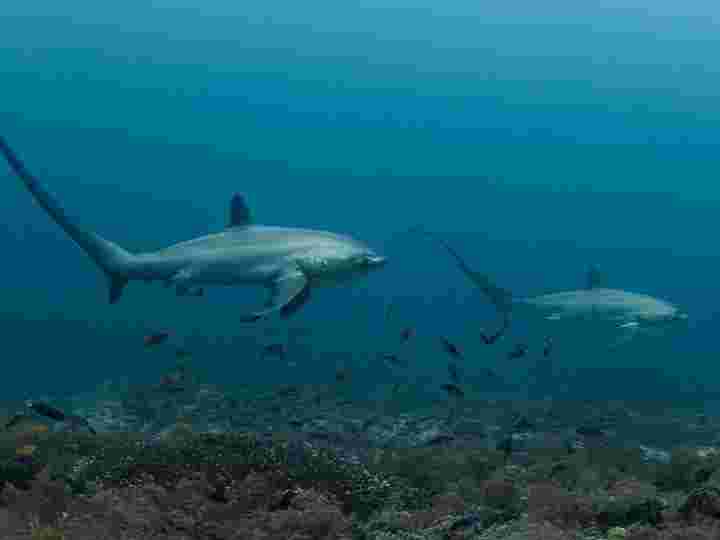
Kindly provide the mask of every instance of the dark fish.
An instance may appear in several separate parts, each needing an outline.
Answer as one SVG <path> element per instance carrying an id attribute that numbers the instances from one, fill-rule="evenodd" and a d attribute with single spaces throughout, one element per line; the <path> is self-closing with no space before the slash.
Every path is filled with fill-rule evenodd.
<path id="1" fill-rule="evenodd" d="M 493 370 L 490 368 L 481 368 L 481 373 L 485 376 L 491 379 L 498 380 L 502 380 L 502 377 Z"/>
<path id="2" fill-rule="evenodd" d="M 165 375 L 161 377 L 160 384 L 158 390 L 169 393 L 180 393 L 185 391 L 186 387 L 173 378 L 172 376 Z"/>
<path id="3" fill-rule="evenodd" d="M 444 384 L 440 386 L 444 390 L 450 395 L 457 397 L 464 397 L 464 392 L 458 385 L 454 384 Z"/>
<path id="4" fill-rule="evenodd" d="M 365 430 L 369 428 L 369 427 L 377 422 L 380 418 L 377 414 L 373 416 L 368 418 L 364 420 L 361 426 L 361 430 Z"/>
<path id="5" fill-rule="evenodd" d="M 59 409 L 51 406 L 45 403 L 39 402 L 30 402 L 28 405 L 29 408 L 38 414 L 57 421 L 64 421 L 66 417 L 65 413 Z"/>
<path id="6" fill-rule="evenodd" d="M 520 432 L 529 431 L 535 429 L 535 425 L 524 416 L 520 416 L 514 423 L 512 428 L 516 431 L 522 431 Z"/>
<path id="7" fill-rule="evenodd" d="M 506 460 L 509 458 L 513 450 L 513 441 L 511 436 L 507 436 L 500 441 L 499 442 L 496 447 L 499 451 L 503 452 Z"/>
<path id="8" fill-rule="evenodd" d="M 401 339 L 401 343 L 405 343 L 411 339 L 414 335 L 415 334 L 415 330 L 413 328 L 409 327 L 404 329 L 403 329 L 400 336 Z"/>
<path id="9" fill-rule="evenodd" d="M 435 446 L 442 445 L 446 443 L 449 443 L 455 440 L 455 436 L 451 434 L 447 433 L 440 433 L 429 439 L 423 446 Z"/>
<path id="10" fill-rule="evenodd" d="M 145 336 L 144 343 L 145 347 L 149 347 L 158 345 L 164 343 L 169 338 L 170 334 L 167 332 L 158 332 Z"/>
<path id="11" fill-rule="evenodd" d="M 569 455 L 570 454 L 575 454 L 577 451 L 579 446 L 580 446 L 578 442 L 571 439 L 565 439 L 563 442 L 563 447 Z"/>
<path id="12" fill-rule="evenodd" d="M 458 359 L 462 359 L 463 355 L 457 346 L 442 336 L 440 339 L 446 352 L 453 357 Z"/>
<path id="13" fill-rule="evenodd" d="M 401 384 L 399 383 L 395 383 L 392 388 L 391 393 L 392 396 L 396 396 L 399 391 L 401 387 Z"/>
<path id="14" fill-rule="evenodd" d="M 394 303 L 390 302 L 386 307 L 385 312 L 385 323 L 389 322 L 395 309 L 395 307 Z"/>
<path id="15" fill-rule="evenodd" d="M 460 383 L 460 374 L 457 365 L 452 362 L 451 361 L 448 365 L 448 370 L 450 377 L 453 382 L 453 383 L 458 384 Z"/>
<path id="16" fill-rule="evenodd" d="M 462 529 L 471 527 L 478 524 L 482 524 L 482 515 L 477 512 L 473 512 L 462 517 L 455 521 L 451 526 L 449 530 L 453 532 Z"/>
<path id="17" fill-rule="evenodd" d="M 349 378 L 349 374 L 347 370 L 345 369 L 339 369 L 336 371 L 335 378 L 336 382 L 341 383 L 341 382 L 345 382 Z"/>
<path id="18" fill-rule="evenodd" d="M 505 332 L 509 325 L 509 321 L 507 317 L 506 317 L 503 323 L 503 325 L 495 334 L 487 335 L 481 332 L 480 336 L 484 344 L 491 345 L 495 343 L 499 338 L 503 336 Z"/>
<path id="19" fill-rule="evenodd" d="M 17 425 L 23 421 L 31 419 L 30 416 L 20 413 L 14 415 L 10 419 L 5 425 L 5 429 L 9 429 Z"/>
<path id="20" fill-rule="evenodd" d="M 180 363 L 172 372 L 162 375 L 160 379 L 160 389 L 167 392 L 181 392 L 185 390 L 184 382 L 186 384 L 188 378 L 187 367 Z"/>
<path id="21" fill-rule="evenodd" d="M 86 418 L 76 415 L 68 415 L 67 420 L 69 425 L 70 431 L 74 432 L 79 431 L 79 428 L 84 427 L 92 434 L 95 435 L 97 434 L 96 430 L 95 430 Z"/>
<path id="22" fill-rule="evenodd" d="M 297 386 L 291 385 L 287 385 L 277 390 L 276 395 L 280 397 L 300 396 L 301 390 Z"/>
<path id="23" fill-rule="evenodd" d="M 381 353 L 380 357 L 385 361 L 395 366 L 406 367 L 407 363 L 401 360 L 397 354 L 391 353 Z"/>
<path id="24" fill-rule="evenodd" d="M 286 349 L 284 343 L 275 343 L 264 346 L 261 352 L 261 360 L 269 356 L 274 356 L 284 358 L 286 353 Z"/>
<path id="25" fill-rule="evenodd" d="M 511 360 L 519 359 L 525 356 L 528 351 L 527 345 L 523 344 L 517 344 L 514 349 L 509 352 L 507 357 Z"/>
<path id="26" fill-rule="evenodd" d="M 92 427 L 86 418 L 76 415 L 67 415 L 59 409 L 43 402 L 28 402 L 27 405 L 31 410 L 40 415 L 57 421 L 67 421 L 69 426 L 72 431 L 76 431 L 79 426 L 85 426 L 92 434 L 96 434 L 96 430 Z"/>
<path id="27" fill-rule="evenodd" d="M 606 435 L 606 433 L 603 429 L 598 426 L 587 425 L 585 426 L 581 426 L 575 429 L 577 434 L 588 437 L 602 437 Z"/>
<path id="28" fill-rule="evenodd" d="M 481 331 L 480 336 L 482 340 L 485 345 L 491 345 L 495 343 L 502 335 L 504 333 L 500 332 L 490 335 L 485 335 Z"/>
<path id="29" fill-rule="evenodd" d="M 175 353 L 176 358 L 181 359 L 185 359 L 190 357 L 193 355 L 189 351 L 183 348 L 176 348 Z"/>
<path id="30" fill-rule="evenodd" d="M 544 341 L 543 351 L 543 355 L 544 357 L 548 357 L 552 352 L 553 348 L 553 342 L 552 338 L 548 337 L 546 337 Z"/>

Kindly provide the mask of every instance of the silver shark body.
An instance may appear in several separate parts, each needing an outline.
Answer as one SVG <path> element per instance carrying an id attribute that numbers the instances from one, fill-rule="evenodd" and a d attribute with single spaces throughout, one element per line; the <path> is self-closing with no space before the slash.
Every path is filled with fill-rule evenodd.
<path id="1" fill-rule="evenodd" d="M 559 292 L 513 300 L 514 311 L 529 314 L 536 314 L 548 321 L 566 322 L 585 321 L 617 331 L 617 337 L 610 347 L 616 347 L 629 341 L 640 334 L 650 335 L 660 333 L 687 319 L 687 315 L 676 305 L 649 295 L 608 288 L 599 287 L 590 289 Z"/>
<path id="2" fill-rule="evenodd" d="M 547 321 L 565 322 L 584 321 L 590 322 L 597 327 L 604 326 L 614 330 L 617 338 L 610 346 L 614 347 L 624 344 L 640 334 L 657 334 L 686 321 L 689 317 L 679 307 L 667 301 L 644 294 L 609 288 L 602 286 L 602 277 L 596 267 L 590 267 L 584 289 L 557 292 L 515 299 L 509 290 L 497 286 L 488 275 L 471 269 L 457 251 L 446 242 L 429 233 L 417 229 L 413 230 L 431 237 L 442 245 L 455 260 L 461 270 L 490 300 L 507 323 L 512 316 L 538 316 Z"/>
<path id="3" fill-rule="evenodd" d="M 590 289 L 559 292 L 513 300 L 514 306 L 540 313 L 548 320 L 601 318 L 626 324 L 633 321 L 657 324 L 684 318 L 683 314 L 678 307 L 666 301 L 644 294 L 609 288 L 594 288 Z"/>
<path id="4" fill-rule="evenodd" d="M 278 311 L 283 316 L 291 315 L 307 302 L 312 288 L 346 282 L 384 266 L 387 261 L 363 243 L 350 237 L 323 231 L 255 225 L 243 197 L 236 195 L 231 198 L 228 227 L 223 231 L 176 244 L 154 252 L 133 254 L 94 233 L 82 229 L 69 217 L 58 203 L 31 174 L 4 139 L 0 136 L 0 151 L 37 202 L 48 214 L 98 265 L 108 277 L 111 303 L 118 301 L 126 284 L 131 280 L 160 281 L 175 288 L 179 295 L 202 294 L 203 288 L 210 286 L 259 285 L 268 287 L 270 294 L 264 309 L 242 316 L 243 321 L 256 321 Z"/>

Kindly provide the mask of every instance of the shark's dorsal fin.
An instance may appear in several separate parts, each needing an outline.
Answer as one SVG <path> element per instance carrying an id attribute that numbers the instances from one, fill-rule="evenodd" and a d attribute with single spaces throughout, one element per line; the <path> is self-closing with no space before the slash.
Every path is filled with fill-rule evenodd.
<path id="1" fill-rule="evenodd" d="M 243 196 L 235 192 L 230 201 L 229 208 L 229 219 L 228 226 L 229 228 L 236 227 L 241 227 L 249 225 L 251 222 L 251 217 L 249 208 Z"/>
<path id="2" fill-rule="evenodd" d="M 605 286 L 605 278 L 597 265 L 591 265 L 588 269 L 586 275 L 586 289 L 589 290 Z"/>

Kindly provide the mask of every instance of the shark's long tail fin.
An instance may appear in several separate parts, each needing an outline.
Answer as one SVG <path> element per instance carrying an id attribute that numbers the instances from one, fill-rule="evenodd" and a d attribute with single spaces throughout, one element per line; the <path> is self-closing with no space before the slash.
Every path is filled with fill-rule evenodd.
<path id="1" fill-rule="evenodd" d="M 421 234 L 432 239 L 438 243 L 454 258 L 460 269 L 489 299 L 500 314 L 503 315 L 505 321 L 508 321 L 512 308 L 512 293 L 508 290 L 500 287 L 495 284 L 488 275 L 472 270 L 466 263 L 456 250 L 445 241 L 433 233 L 426 231 L 419 227 L 412 227 L 409 232 Z"/>
<path id="2" fill-rule="evenodd" d="M 0 135 L 0 151 L 7 161 L 14 172 L 21 180 L 37 202 L 58 225 L 76 242 L 105 273 L 109 280 L 109 303 L 115 303 L 120 297 L 124 287 L 128 281 L 127 274 L 135 256 L 111 242 L 106 240 L 94 233 L 83 230 L 66 214 L 64 210 L 29 171 L 25 165 L 7 143 L 4 138 Z"/>

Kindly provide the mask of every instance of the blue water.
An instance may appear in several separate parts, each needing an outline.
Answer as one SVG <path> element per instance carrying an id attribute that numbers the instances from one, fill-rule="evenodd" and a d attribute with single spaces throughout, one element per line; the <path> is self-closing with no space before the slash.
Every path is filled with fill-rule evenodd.
<path id="1" fill-rule="evenodd" d="M 209 381 L 242 384 L 331 379 L 338 359 L 359 371 L 368 391 L 388 377 L 373 359 L 404 323 L 418 325 L 420 337 L 413 348 L 412 371 L 445 377 L 445 359 L 435 336 L 447 335 L 467 349 L 474 362 L 495 367 L 521 384 L 529 364 L 507 365 L 504 348 L 482 348 L 476 332 L 495 324 L 493 311 L 440 250 L 428 243 L 397 234 L 417 223 L 443 234 L 476 266 L 519 294 L 581 286 L 586 264 L 598 263 L 614 287 L 651 294 L 677 303 L 692 315 L 688 331 L 639 342 L 613 353 L 578 342 L 560 352 L 558 362 L 569 369 L 587 368 L 589 383 L 577 382 L 574 395 L 668 398 L 694 393 L 689 376 L 703 381 L 711 393 L 717 376 L 716 295 L 720 265 L 717 247 L 719 101 L 718 10 L 711 2 L 604 2 L 597 7 L 566 1 L 489 6 L 479 2 L 264 2 L 255 7 L 227 1 L 128 1 L 113 6 L 86 1 L 17 3 L 0 7 L 1 131 L 49 188 L 84 225 L 132 251 L 156 248 L 224 227 L 228 197 L 236 190 L 245 193 L 260 223 L 319 228 L 353 234 L 391 257 L 391 265 L 352 287 L 321 291 L 292 322 L 244 326 L 236 319 L 263 298 L 257 291 L 216 289 L 203 299 L 176 298 L 171 291 L 132 282 L 118 305 L 107 305 L 104 277 L 40 210 L 3 164 L 0 183 L 3 368 L 0 391 L 7 398 L 68 394 L 89 389 L 108 379 L 151 380 L 174 363 L 172 353 L 142 351 L 143 334 L 164 327 L 195 349 L 197 366 Z M 264 328 L 288 325 L 311 327 L 313 336 L 297 352 L 299 368 L 257 365 L 256 354 Z M 388 330 L 382 319 L 388 302 L 395 302 L 401 320 Z"/>

